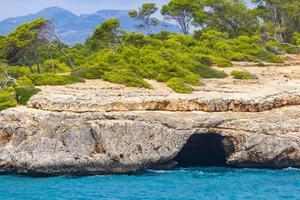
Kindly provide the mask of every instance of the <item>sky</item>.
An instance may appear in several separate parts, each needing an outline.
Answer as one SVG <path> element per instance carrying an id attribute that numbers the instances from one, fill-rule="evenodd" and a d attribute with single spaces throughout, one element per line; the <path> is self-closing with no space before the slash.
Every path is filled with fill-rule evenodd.
<path id="1" fill-rule="evenodd" d="M 137 8 L 144 2 L 149 2 L 149 1 L 157 3 L 159 6 L 170 1 L 168 0 L 0 0 L 0 21 L 7 18 L 26 15 L 31 13 L 35 13 L 47 7 L 55 6 L 63 8 L 71 11 L 76 14 L 88 14 L 93 13 L 99 10 L 106 9 L 123 9 L 127 10 Z"/>
<path id="2" fill-rule="evenodd" d="M 47 7 L 55 6 L 63 8 L 71 11 L 76 14 L 90 14 L 103 9 L 121 9 L 128 10 L 138 8 L 142 3 L 147 2 L 153 2 L 161 6 L 161 5 L 169 2 L 169 0 L 0 0 L 0 20 L 12 17 L 23 16 L 31 13 L 35 13 Z M 245 0 L 249 2 L 252 0 Z"/>

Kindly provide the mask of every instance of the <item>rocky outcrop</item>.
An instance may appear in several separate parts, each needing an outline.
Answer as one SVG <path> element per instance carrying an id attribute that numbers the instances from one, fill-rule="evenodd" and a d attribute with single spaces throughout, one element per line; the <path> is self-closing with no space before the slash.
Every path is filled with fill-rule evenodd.
<path id="1" fill-rule="evenodd" d="M 182 112 L 178 113 L 166 112 L 100 112 L 77 114 L 66 112 L 57 112 L 43 111 L 22 107 L 11 109 L 1 113 L 0 130 L 0 172 L 13 172 L 37 174 L 88 174 L 121 173 L 132 172 L 161 165 L 173 160 L 185 145 L 191 136 L 197 134 L 215 134 L 222 138 L 222 147 L 225 153 L 226 164 L 237 167 L 268 167 L 272 168 L 293 167 L 300 167 L 300 106 L 292 107 L 259 113 L 230 113 Z"/>
<path id="2" fill-rule="evenodd" d="M 295 167 L 300 167 L 300 72 L 298 66 L 268 68 L 241 66 L 235 66 L 236 70 L 245 68 L 258 76 L 258 80 L 241 81 L 230 78 L 215 80 L 205 80 L 206 87 L 195 87 L 192 95 L 178 94 L 173 92 L 162 83 L 149 81 L 153 89 L 135 89 L 96 80 L 65 86 L 43 86 L 40 93 L 32 98 L 26 106 L 21 106 L 0 112 L 0 172 L 7 173 L 22 173 L 36 175 L 77 174 L 85 174 L 129 173 L 150 168 L 157 169 L 171 168 L 175 166 L 202 165 L 226 165 L 236 167 L 274 168 Z"/>
<path id="3" fill-rule="evenodd" d="M 184 94 L 177 94 L 161 84 L 152 81 L 148 81 L 154 86 L 154 89 L 128 88 L 99 80 L 97 81 L 88 81 L 85 84 L 81 83 L 67 86 L 41 87 L 42 92 L 31 99 L 27 107 L 45 110 L 79 112 L 77 113 L 91 112 L 134 111 L 138 110 L 142 111 L 146 110 L 151 111 L 157 110 L 162 111 L 195 111 L 218 112 L 232 111 L 239 112 L 259 112 L 290 105 L 300 105 L 300 80 L 289 81 L 282 83 L 278 83 L 278 81 L 272 81 L 267 84 L 237 85 L 231 85 L 227 84 L 228 89 L 210 86 L 207 86 L 201 90 L 188 95 Z"/>

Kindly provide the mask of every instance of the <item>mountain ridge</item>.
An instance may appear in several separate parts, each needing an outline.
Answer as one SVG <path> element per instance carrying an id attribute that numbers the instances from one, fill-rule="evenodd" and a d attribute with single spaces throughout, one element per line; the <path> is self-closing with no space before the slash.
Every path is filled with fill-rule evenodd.
<path id="1" fill-rule="evenodd" d="M 104 21 L 110 18 L 116 18 L 120 20 L 121 26 L 120 28 L 128 32 L 135 32 L 144 33 L 144 31 L 136 26 L 139 22 L 133 19 L 128 16 L 128 10 L 116 10 L 112 9 L 104 10 L 100 10 L 94 13 L 90 14 L 83 14 L 77 15 L 70 11 L 59 7 L 47 7 L 36 13 L 26 15 L 7 19 L 0 21 L 0 35 L 6 35 L 13 30 L 23 23 L 35 20 L 36 19 L 42 17 L 53 21 L 55 25 L 57 32 L 59 36 L 62 41 L 69 45 L 73 45 L 77 43 L 83 43 L 92 33 L 96 27 Z M 179 32 L 180 31 L 178 27 L 164 21 L 160 21 L 159 25 L 153 28 L 153 32 L 158 32 L 164 30 L 175 32 Z"/>

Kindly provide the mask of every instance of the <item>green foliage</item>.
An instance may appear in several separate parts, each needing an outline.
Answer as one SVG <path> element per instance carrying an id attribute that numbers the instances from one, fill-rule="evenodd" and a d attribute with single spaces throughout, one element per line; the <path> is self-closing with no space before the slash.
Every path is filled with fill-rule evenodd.
<path id="1" fill-rule="evenodd" d="M 294 42 L 297 44 L 297 39 L 293 38 L 294 33 L 300 31 L 300 15 L 298 14 L 300 11 L 300 0 L 253 0 L 258 6 L 254 10 L 257 16 L 263 20 L 263 27 L 264 27 L 262 31 L 265 35 L 269 35 L 275 38 L 281 42 L 287 42 L 291 43 Z"/>
<path id="2" fill-rule="evenodd" d="M 237 79 L 241 79 L 246 80 L 253 79 L 253 75 L 246 71 L 233 70 L 231 73 L 232 76 Z"/>
<path id="3" fill-rule="evenodd" d="M 49 23 L 49 21 L 42 18 L 39 18 L 32 22 L 25 23 L 20 26 L 15 30 L 8 34 L 6 38 L 6 58 L 9 64 L 16 65 L 27 65 L 31 66 L 37 63 L 38 58 L 37 51 L 44 46 L 46 42 L 41 36 L 44 30 Z"/>
<path id="4" fill-rule="evenodd" d="M 165 19 L 169 20 L 173 20 L 180 26 L 182 33 L 187 34 L 189 34 L 190 29 L 190 25 L 193 19 L 194 12 L 199 9 L 199 5 L 198 1 L 192 0 L 171 0 L 168 4 L 164 5 L 163 6 L 161 12 Z"/>
<path id="5" fill-rule="evenodd" d="M 209 0 L 205 1 L 201 1 L 199 8 L 193 12 L 194 20 L 194 24 L 200 27 L 204 27 L 210 29 L 215 29 L 223 33 L 227 33 L 231 38 L 236 37 L 243 35 L 252 35 L 257 29 L 259 24 L 257 19 L 252 11 L 251 11 L 243 0 Z"/>
<path id="6" fill-rule="evenodd" d="M 73 75 L 71 76 L 80 77 L 86 79 L 98 79 L 102 78 L 102 77 L 104 73 L 103 69 L 100 67 L 81 67 L 83 68 L 78 68 L 74 70 L 71 74 Z"/>
<path id="7" fill-rule="evenodd" d="M 6 68 L 6 72 L 12 76 L 16 78 L 22 77 L 23 76 L 27 76 L 31 74 L 30 68 L 26 67 L 14 66 L 15 67 L 10 67 Z"/>
<path id="8" fill-rule="evenodd" d="M 213 63 L 217 65 L 219 67 L 225 68 L 228 67 L 232 67 L 233 65 L 231 61 L 224 58 L 218 57 L 212 57 Z"/>
<path id="9" fill-rule="evenodd" d="M 2 61 L 3 63 L 6 57 L 6 39 L 5 37 L 0 35 L 0 64 Z"/>
<path id="10" fill-rule="evenodd" d="M 171 79 L 167 81 L 167 83 L 168 87 L 172 88 L 175 92 L 180 93 L 188 93 L 186 94 L 192 93 L 192 89 L 191 88 L 187 86 L 185 82 L 179 78 L 171 78 Z"/>
<path id="11" fill-rule="evenodd" d="M 93 34 L 91 38 L 88 39 L 86 43 L 90 49 L 94 51 L 104 48 L 111 48 L 119 44 L 120 41 L 119 38 L 120 31 L 118 30 L 120 26 L 120 23 L 118 19 L 109 19 L 101 24 L 101 25 L 97 27 Z"/>
<path id="12" fill-rule="evenodd" d="M 39 89 L 38 89 L 32 86 L 24 86 L 22 87 L 16 87 L 15 89 L 16 93 L 16 97 L 19 104 L 23 105 L 27 105 L 26 104 L 31 97 L 36 94 L 41 90 Z"/>
<path id="13" fill-rule="evenodd" d="M 64 63 L 63 63 L 58 60 L 52 59 L 48 59 L 47 61 L 46 59 L 42 65 L 42 70 L 41 68 L 42 72 L 50 73 L 48 72 L 57 73 L 64 73 L 69 72 L 71 71 L 70 67 L 69 67 Z"/>
<path id="14" fill-rule="evenodd" d="M 300 32 L 294 32 L 292 38 L 295 45 L 300 45 Z"/>
<path id="15" fill-rule="evenodd" d="M 65 85 L 84 81 L 80 78 L 75 76 L 61 75 L 59 75 L 51 73 L 45 73 L 41 74 L 32 74 L 27 77 L 32 81 L 33 84 L 38 86 L 45 85 Z"/>
<path id="16" fill-rule="evenodd" d="M 284 49 L 288 52 L 286 53 L 293 54 L 300 54 L 300 47 L 298 46 L 289 46 Z"/>
<path id="17" fill-rule="evenodd" d="M 123 84 L 129 87 L 137 87 L 150 88 L 150 85 L 141 78 L 136 76 L 135 74 L 127 70 L 119 70 L 117 71 L 105 72 L 103 78 L 104 80 L 119 84 Z"/>
<path id="18" fill-rule="evenodd" d="M 153 13 L 154 15 L 158 9 L 155 3 L 144 3 L 140 9 L 136 10 L 129 11 L 129 16 L 138 20 L 142 22 L 137 26 L 144 29 L 149 36 L 152 32 L 150 27 L 158 25 L 159 21 L 158 19 L 152 17 Z"/>
<path id="19" fill-rule="evenodd" d="M 18 77 L 16 84 L 17 87 L 22 86 L 33 86 L 33 84 L 31 80 L 31 78 L 30 80 L 27 76 L 23 76 L 19 78 Z"/>
<path id="20" fill-rule="evenodd" d="M 13 107 L 17 105 L 16 96 L 14 88 L 10 87 L 9 87 L 7 88 L 6 88 L 2 90 L 0 90 L 0 111 L 8 108 Z"/>
<path id="21" fill-rule="evenodd" d="M 284 45 L 277 41 L 280 36 L 284 38 L 289 37 L 294 44 L 299 45 L 300 41 L 299 24 L 300 16 L 295 16 L 290 11 L 297 11 L 298 2 L 294 9 L 290 0 L 284 0 L 281 5 L 274 5 L 280 0 L 254 0 L 261 6 L 251 10 L 240 0 L 207 0 L 203 1 L 185 0 L 171 0 L 168 4 L 164 5 L 161 11 L 165 19 L 177 22 L 181 28 L 184 34 L 179 34 L 163 31 L 157 34 L 151 34 L 151 28 L 159 22 L 152 16 L 157 10 L 155 3 L 145 3 L 137 10 L 129 12 L 130 16 L 140 21 L 140 27 L 145 28 L 149 35 L 123 32 L 119 30 L 120 22 L 116 19 L 109 19 L 98 26 L 91 37 L 83 44 L 78 44 L 71 48 L 55 40 L 50 43 L 41 36 L 49 24 L 48 20 L 40 19 L 22 25 L 6 37 L 0 37 L 0 63 L 5 62 L 15 66 L 0 66 L 0 81 L 3 81 L 5 72 L 18 80 L 13 86 L 21 97 L 20 103 L 25 103 L 36 90 L 31 86 L 38 85 L 63 85 L 78 82 L 84 79 L 102 79 L 127 86 L 151 88 L 145 79 L 150 79 L 165 82 L 176 92 L 185 93 L 193 92 L 188 85 L 201 86 L 201 78 L 223 78 L 228 75 L 224 72 L 215 70 L 212 66 L 231 67 L 233 61 L 251 61 L 260 63 L 271 62 L 280 63 L 284 61 L 281 56 L 275 55 L 280 51 L 291 53 L 299 53 L 300 49 L 296 46 Z M 288 16 L 294 16 L 296 19 L 285 19 L 294 23 L 289 27 L 284 26 L 284 22 L 278 24 L 269 11 L 275 7 L 284 19 Z M 254 78 L 248 72 L 238 71 L 233 71 L 232 75 L 236 78 L 245 79 Z M 189 35 L 191 23 L 202 27 L 193 35 Z M 261 27 L 259 29 L 257 15 L 263 19 Z M 70 68 L 72 60 L 77 67 Z M 274 40 L 266 37 L 275 35 Z"/>

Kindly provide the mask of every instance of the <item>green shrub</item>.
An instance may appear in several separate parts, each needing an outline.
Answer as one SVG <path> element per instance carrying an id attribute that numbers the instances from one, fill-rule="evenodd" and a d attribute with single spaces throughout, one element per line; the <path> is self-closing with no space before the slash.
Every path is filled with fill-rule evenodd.
<path id="1" fill-rule="evenodd" d="M 295 32 L 295 34 L 294 32 L 292 37 L 294 44 L 299 45 L 300 45 L 300 33 L 299 32 Z"/>
<path id="2" fill-rule="evenodd" d="M 26 76 L 21 76 L 23 77 L 18 78 L 16 84 L 15 84 L 17 87 L 22 86 L 33 86 L 33 84 L 31 80 Z"/>
<path id="3" fill-rule="evenodd" d="M 243 71 L 233 70 L 231 73 L 232 77 L 233 76 L 235 77 L 233 78 L 246 80 L 250 79 L 253 79 L 253 75 L 246 71 Z"/>
<path id="4" fill-rule="evenodd" d="M 123 84 L 129 87 L 137 87 L 150 88 L 151 86 L 141 78 L 137 77 L 129 72 L 125 70 L 119 70 L 121 71 L 117 71 L 105 72 L 103 78 L 104 80 L 119 84 Z"/>
<path id="5" fill-rule="evenodd" d="M 198 75 L 194 74 L 189 74 L 191 75 L 188 75 L 183 78 L 185 82 L 191 85 L 196 86 L 200 86 L 204 84 L 201 82 L 200 81 L 200 77 Z"/>
<path id="6" fill-rule="evenodd" d="M 285 60 L 281 57 L 265 50 L 262 50 L 257 53 L 257 58 L 262 61 L 273 63 L 283 63 L 284 61 Z"/>
<path id="7" fill-rule="evenodd" d="M 0 90 L 0 111 L 8 108 L 13 107 L 17 105 L 16 96 L 16 94 L 14 88 L 10 87 L 6 88 L 2 90 Z"/>
<path id="8" fill-rule="evenodd" d="M 63 63 L 58 60 L 52 59 L 48 59 L 50 60 L 45 60 L 43 64 L 42 65 L 42 72 L 46 72 L 47 73 L 51 72 L 62 73 L 70 72 L 71 71 L 70 67 L 69 67 L 64 63 Z"/>
<path id="9" fill-rule="evenodd" d="M 51 73 L 45 73 L 41 74 L 32 74 L 27 77 L 32 81 L 33 84 L 38 86 L 45 85 L 65 85 L 74 83 L 79 82 L 83 82 L 84 80 L 78 77 L 74 76 L 63 75 L 59 75 Z"/>
<path id="10" fill-rule="evenodd" d="M 192 89 L 188 87 L 184 81 L 178 78 L 171 78 L 171 79 L 167 81 L 167 86 L 173 89 L 175 92 L 180 93 L 184 93 L 188 94 L 192 93 Z"/>
<path id="11" fill-rule="evenodd" d="M 214 64 L 213 61 L 211 57 L 207 55 L 206 55 L 199 54 L 195 56 L 194 59 L 204 65 L 211 66 Z"/>
<path id="12" fill-rule="evenodd" d="M 213 63 L 217 65 L 219 67 L 225 68 L 230 67 L 234 66 L 233 65 L 231 61 L 223 58 L 213 58 Z"/>
<path id="13" fill-rule="evenodd" d="M 292 54 L 300 54 L 300 47 L 293 46 L 290 46 L 286 47 L 286 49 L 287 53 Z"/>
<path id="14" fill-rule="evenodd" d="M 16 78 L 18 78 L 22 76 L 26 76 L 31 74 L 31 72 L 29 68 L 30 67 L 25 67 L 15 66 L 13 67 L 8 67 L 6 70 L 7 73 Z"/>
<path id="15" fill-rule="evenodd" d="M 266 67 L 266 64 L 262 62 L 259 62 L 258 65 L 258 67 Z"/>
<path id="16" fill-rule="evenodd" d="M 24 87 L 19 87 L 15 88 L 16 93 L 16 97 L 19 104 L 25 105 L 32 96 L 36 94 L 41 90 L 39 89 L 38 89 L 32 86 L 22 86 Z"/>
<path id="17" fill-rule="evenodd" d="M 104 73 L 103 69 L 102 69 L 98 67 L 84 67 L 76 69 L 71 73 L 71 75 L 87 79 L 98 79 L 102 78 L 102 77 Z"/>
<path id="18" fill-rule="evenodd" d="M 223 78 L 227 77 L 227 74 L 225 72 L 221 71 L 215 70 L 208 66 L 203 65 L 201 66 L 200 66 L 194 71 L 202 77 L 200 78 Z"/>

